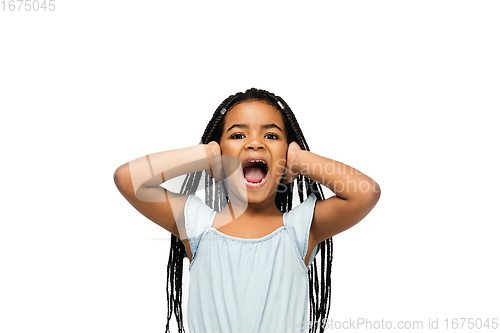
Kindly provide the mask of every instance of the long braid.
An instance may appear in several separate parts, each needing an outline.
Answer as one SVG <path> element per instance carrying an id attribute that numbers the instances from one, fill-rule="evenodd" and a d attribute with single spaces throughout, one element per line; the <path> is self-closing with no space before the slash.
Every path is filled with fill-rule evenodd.
<path id="1" fill-rule="evenodd" d="M 321 324 L 327 321 L 330 308 L 331 296 L 331 284 L 332 248 L 332 237 L 320 243 L 321 259 L 321 283 L 319 283 L 316 262 L 316 257 L 308 272 L 310 291 L 310 321 L 314 324 L 310 326 L 310 333 L 316 332 L 318 324 L 320 325 L 320 332 L 324 332 L 324 328 Z M 309 147 L 297 121 L 293 113 L 285 101 L 280 97 L 270 93 L 270 95 L 276 99 L 276 102 L 280 107 L 288 120 L 295 135 L 296 141 L 303 150 L 309 151 Z M 319 200 L 324 200 L 324 195 L 322 189 L 312 180 L 300 175 L 298 177 L 298 191 L 300 202 L 304 202 L 303 193 L 304 179 L 307 185 L 306 190 L 307 196 L 314 192 Z"/>
<path id="2" fill-rule="evenodd" d="M 207 144 L 212 141 L 220 142 L 225 114 L 234 106 L 244 101 L 259 100 L 266 102 L 274 106 L 282 113 L 286 127 L 288 144 L 293 141 L 298 143 L 301 149 L 309 151 L 309 148 L 298 123 L 291 109 L 282 98 L 264 90 L 252 88 L 243 93 L 238 93 L 227 98 L 221 103 L 214 113 L 201 138 L 200 144 Z M 321 279 L 318 278 L 317 263 L 315 257 L 308 270 L 310 310 L 310 320 L 314 323 L 310 327 L 310 333 L 317 332 L 318 324 L 327 320 L 330 308 L 331 294 L 332 239 L 330 238 L 319 244 L 321 255 Z M 167 272 L 167 283 L 168 315 L 166 329 L 166 333 L 170 333 L 169 326 L 172 312 L 174 312 L 178 325 L 178 333 L 184 333 L 182 310 L 182 292 L 183 260 L 187 255 L 183 243 L 172 234 L 170 253 Z M 219 182 L 205 172 L 205 203 L 214 210 L 219 211 L 223 209 L 228 202 L 228 194 L 223 182 Z M 275 201 L 277 208 L 283 213 L 292 210 L 294 182 L 287 184 L 280 184 Z M 324 200 L 324 195 L 320 186 L 310 179 L 299 175 L 296 180 L 300 203 L 304 202 L 304 189 L 308 197 L 313 192 L 319 200 Z M 181 189 L 181 194 L 190 195 L 195 193 L 201 178 L 202 172 L 187 174 Z M 319 324 L 320 333 L 324 332 L 324 328 Z"/>

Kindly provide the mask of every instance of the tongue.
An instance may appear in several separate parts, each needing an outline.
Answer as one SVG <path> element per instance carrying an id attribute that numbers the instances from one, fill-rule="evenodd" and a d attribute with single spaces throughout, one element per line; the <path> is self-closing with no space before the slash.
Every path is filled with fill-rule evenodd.
<path id="1" fill-rule="evenodd" d="M 245 168 L 244 172 L 244 176 L 247 181 L 253 183 L 257 183 L 261 182 L 265 175 L 264 175 L 263 171 L 259 168 Z"/>

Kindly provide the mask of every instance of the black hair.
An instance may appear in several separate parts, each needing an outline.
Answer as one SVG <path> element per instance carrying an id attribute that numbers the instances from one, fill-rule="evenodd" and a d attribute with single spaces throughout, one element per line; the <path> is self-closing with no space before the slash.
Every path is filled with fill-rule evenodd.
<path id="1" fill-rule="evenodd" d="M 296 119 L 288 104 L 280 97 L 264 90 L 252 88 L 244 92 L 240 92 L 225 99 L 216 110 L 206 128 L 200 143 L 207 144 L 212 141 L 220 143 L 225 115 L 231 108 L 240 103 L 255 100 L 261 101 L 273 106 L 282 113 L 287 135 L 287 142 L 296 141 L 301 149 L 309 151 L 309 148 Z M 324 332 L 324 327 L 319 324 L 328 321 L 331 298 L 332 237 L 320 243 L 321 261 L 321 281 L 318 276 L 316 257 L 308 269 L 310 314 L 310 333 L 316 332 L 319 326 L 319 332 Z M 167 283 L 168 311 L 166 333 L 170 333 L 169 325 L 173 311 L 177 321 L 179 333 L 184 332 L 182 309 L 182 291 L 183 261 L 187 255 L 184 245 L 177 237 L 171 234 L 171 246 L 167 272 Z M 315 182 L 299 174 L 295 181 L 285 185 L 281 183 L 275 199 L 276 206 L 283 213 L 292 210 L 293 188 L 296 181 L 298 194 L 301 204 L 304 200 L 304 189 L 307 197 L 314 192 L 318 200 L 325 200 L 321 187 Z M 205 203 L 215 211 L 221 211 L 228 202 L 228 194 L 224 184 L 212 178 L 209 174 L 205 173 Z M 203 171 L 187 174 L 180 192 L 185 195 L 194 195 L 198 187 Z"/>

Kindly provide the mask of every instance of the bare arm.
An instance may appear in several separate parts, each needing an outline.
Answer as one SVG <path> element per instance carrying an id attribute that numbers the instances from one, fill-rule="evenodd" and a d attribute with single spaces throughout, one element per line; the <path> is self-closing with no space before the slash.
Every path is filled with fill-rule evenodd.
<path id="1" fill-rule="evenodd" d="M 218 154 L 212 144 L 208 144 L 161 152 L 147 155 L 124 164 L 117 168 L 114 174 L 114 181 L 119 191 L 132 206 L 149 219 L 172 233 L 181 240 L 186 239 L 183 211 L 188 196 L 174 193 L 165 189 L 159 185 L 171 179 L 181 175 L 209 169 L 210 167 L 208 156 Z"/>
<path id="2" fill-rule="evenodd" d="M 379 185 L 371 178 L 357 170 L 343 163 L 303 150 L 294 142 L 289 146 L 289 159 L 287 167 L 291 169 L 292 178 L 300 174 L 329 188 L 336 195 L 325 200 L 317 202 L 311 228 L 310 237 L 313 241 L 311 245 L 315 245 L 353 226 L 363 219 L 373 208 L 379 200 L 381 192 Z"/>

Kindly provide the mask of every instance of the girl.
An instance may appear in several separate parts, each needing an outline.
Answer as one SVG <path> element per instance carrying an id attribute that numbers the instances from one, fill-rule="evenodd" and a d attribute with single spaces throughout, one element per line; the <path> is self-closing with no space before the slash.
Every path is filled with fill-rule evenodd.
<path id="1" fill-rule="evenodd" d="M 225 333 L 256 332 L 307 332 L 325 331 L 321 324 L 328 320 L 331 292 L 330 288 L 332 237 L 356 224 L 370 212 L 380 198 L 380 187 L 371 178 L 344 164 L 312 153 L 291 110 L 282 98 L 266 91 L 252 88 L 243 93 L 232 95 L 221 103 L 207 126 L 200 145 L 147 155 L 118 167 L 114 175 L 115 183 L 122 195 L 143 215 L 172 233 L 167 279 L 168 309 L 167 333 L 171 316 L 174 311 L 180 332 L 184 331 L 182 311 L 182 274 L 184 257 L 189 258 L 190 282 L 188 302 L 188 326 L 191 333 L 210 332 Z M 187 173 L 179 195 L 159 186 L 168 180 Z M 205 202 L 194 195 L 205 172 Z M 296 181 L 300 204 L 292 209 L 293 188 Z M 335 195 L 326 200 L 318 183 L 328 187 Z M 321 285 L 318 277 L 315 256 L 321 251 Z"/>

